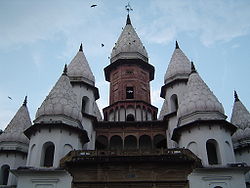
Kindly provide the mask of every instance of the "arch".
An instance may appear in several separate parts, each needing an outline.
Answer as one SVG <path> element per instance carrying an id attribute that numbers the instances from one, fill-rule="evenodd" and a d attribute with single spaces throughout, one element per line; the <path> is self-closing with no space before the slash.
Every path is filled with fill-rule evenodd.
<path id="1" fill-rule="evenodd" d="M 122 150 L 123 146 L 122 138 L 120 136 L 116 135 L 115 135 L 111 137 L 110 140 L 110 149 L 113 150 Z"/>
<path id="2" fill-rule="evenodd" d="M 85 113 L 89 113 L 89 98 L 86 96 L 85 95 L 82 99 L 82 105 L 81 110 L 82 114 Z"/>
<path id="3" fill-rule="evenodd" d="M 51 142 L 46 142 L 43 146 L 42 150 L 41 159 L 41 166 L 48 167 L 52 167 L 53 165 L 54 159 L 55 145 Z"/>
<path id="4" fill-rule="evenodd" d="M 135 136 L 129 135 L 130 136 L 126 136 L 124 140 L 124 149 L 127 150 L 133 150 L 137 149 L 137 140 Z"/>
<path id="5" fill-rule="evenodd" d="M 133 114 L 128 114 L 126 118 L 126 121 L 135 121 L 135 118 Z"/>
<path id="6" fill-rule="evenodd" d="M 150 136 L 146 135 L 142 135 L 141 137 L 140 135 L 139 142 L 139 148 L 143 150 L 151 150 L 152 148 L 152 142 Z"/>
<path id="7" fill-rule="evenodd" d="M 173 94 L 170 98 L 170 106 L 171 110 L 170 108 L 171 112 L 174 112 L 178 110 L 178 98 L 176 94 Z"/>
<path id="8" fill-rule="evenodd" d="M 65 144 L 63 149 L 64 153 L 64 156 L 68 154 L 69 152 L 73 150 L 73 147 L 69 144 Z"/>
<path id="9" fill-rule="evenodd" d="M 9 174 L 10 166 L 6 164 L 1 167 L 0 180 L 0 185 L 7 185 L 8 184 Z"/>
<path id="10" fill-rule="evenodd" d="M 108 149 L 108 138 L 105 136 L 101 135 L 97 137 L 96 140 L 95 144 L 95 148 L 99 150 L 103 150 Z"/>
<path id="11" fill-rule="evenodd" d="M 166 148 L 167 147 L 167 143 L 166 136 L 165 136 L 161 134 L 157 134 L 159 135 L 155 135 L 153 139 L 154 147 L 155 148 L 159 149 L 160 148 Z"/>
<path id="12" fill-rule="evenodd" d="M 134 87 L 128 86 L 126 88 L 126 99 L 134 99 Z"/>
<path id="13" fill-rule="evenodd" d="M 206 143 L 206 147 L 208 160 L 208 164 L 212 165 L 219 164 L 219 152 L 218 145 L 217 141 L 213 139 L 209 139 Z"/>

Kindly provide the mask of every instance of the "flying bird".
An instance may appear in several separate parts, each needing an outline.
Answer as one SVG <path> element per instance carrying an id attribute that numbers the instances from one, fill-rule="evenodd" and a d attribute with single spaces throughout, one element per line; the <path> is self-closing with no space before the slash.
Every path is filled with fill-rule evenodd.
<path id="1" fill-rule="evenodd" d="M 101 47 L 104 47 L 104 44 L 101 44 Z"/>
<path id="2" fill-rule="evenodd" d="M 95 4 L 91 5 L 91 8 L 93 8 L 97 6 L 98 5 Z"/>
<path id="3" fill-rule="evenodd" d="M 7 97 L 11 100 L 13 99 L 9 96 Z"/>

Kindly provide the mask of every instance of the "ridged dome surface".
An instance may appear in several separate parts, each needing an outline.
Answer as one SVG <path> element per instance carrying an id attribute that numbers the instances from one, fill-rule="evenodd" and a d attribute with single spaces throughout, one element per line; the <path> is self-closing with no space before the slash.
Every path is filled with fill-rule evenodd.
<path id="1" fill-rule="evenodd" d="M 68 76 L 71 77 L 72 77 L 78 80 L 84 81 L 89 84 L 94 85 L 95 85 L 95 79 L 93 74 L 91 70 L 87 60 L 83 52 L 79 50 L 79 51 L 68 66 Z"/>
<path id="2" fill-rule="evenodd" d="M 81 112 L 80 108 L 77 103 L 77 99 L 75 94 L 70 83 L 69 77 L 67 75 L 63 74 L 59 79 L 46 98 L 43 102 L 41 106 L 37 111 L 36 115 L 36 119 L 35 121 L 42 118 L 47 116 L 51 117 L 55 116 L 55 119 L 51 118 L 56 121 L 57 119 L 57 115 L 62 115 L 75 120 L 81 121 L 82 117 L 80 112 Z"/>
<path id="3" fill-rule="evenodd" d="M 173 79 L 176 76 L 184 76 L 188 77 L 189 73 L 190 75 L 191 65 L 189 60 L 180 48 L 176 48 L 174 51 L 169 64 L 166 72 L 164 78 L 164 83 L 166 84 L 168 81 L 169 80 Z"/>
<path id="4" fill-rule="evenodd" d="M 195 72 L 190 74 L 189 79 L 187 85 L 187 91 L 184 95 L 184 100 L 179 102 L 180 103 L 177 115 L 179 119 L 189 115 L 193 113 L 200 113 L 200 116 L 197 116 L 198 119 L 225 119 L 224 110 L 222 105 L 206 84 L 201 78 L 197 72 Z M 218 113 L 218 116 L 214 115 L 214 114 Z"/>
<path id="5" fill-rule="evenodd" d="M 148 55 L 146 50 L 137 34 L 130 21 L 130 19 L 128 15 L 127 22 L 127 23 L 118 39 L 118 40 L 112 50 L 111 57 L 111 63 L 112 63 L 119 59 L 142 59 L 143 61 L 148 62 Z"/>
<path id="6" fill-rule="evenodd" d="M 0 142 L 8 141 L 17 142 L 22 142 L 20 143 L 28 144 L 29 143 L 29 139 L 23 134 L 24 130 L 31 126 L 32 125 L 27 107 L 26 105 L 22 105 L 17 112 L 13 118 L 7 126 L 3 132 L 0 136 Z"/>

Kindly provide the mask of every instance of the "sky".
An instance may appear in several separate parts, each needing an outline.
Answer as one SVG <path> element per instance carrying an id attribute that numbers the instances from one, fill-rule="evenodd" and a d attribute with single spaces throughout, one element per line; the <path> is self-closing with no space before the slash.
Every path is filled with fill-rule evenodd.
<path id="1" fill-rule="evenodd" d="M 80 43 L 83 42 L 83 49 L 96 80 L 96 85 L 99 89 L 101 99 L 97 100 L 100 110 L 108 105 L 109 83 L 105 81 L 103 69 L 110 63 L 108 58 L 114 45 L 125 26 L 127 12 L 124 7 L 129 3 L 125 0 L 10 0 L 0 0 L 0 129 L 4 129 L 13 117 L 22 104 L 25 96 L 28 95 L 28 107 L 32 121 L 36 112 L 62 73 L 65 64 L 69 64 L 78 51 Z M 160 111 L 163 101 L 159 96 L 165 73 L 175 47 L 175 41 L 178 40 L 180 47 L 187 57 L 195 63 L 197 71 L 223 105 L 229 121 L 234 100 L 232 91 L 237 90 L 240 99 L 246 107 L 250 110 L 250 25 L 250 0 L 245 0 L 130 0 L 130 4 L 133 9 L 130 13 L 132 24 L 147 50 L 149 57 L 149 61 L 155 68 L 155 79 L 151 83 L 151 96 L 152 104 L 158 107 Z M 90 8 L 95 3 L 96 7 Z M 100 47 L 103 42 L 104 47 Z"/>

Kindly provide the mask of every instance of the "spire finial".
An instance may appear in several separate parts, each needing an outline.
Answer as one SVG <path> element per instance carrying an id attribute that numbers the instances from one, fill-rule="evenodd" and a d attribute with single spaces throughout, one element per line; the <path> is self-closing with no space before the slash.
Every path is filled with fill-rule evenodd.
<path id="1" fill-rule="evenodd" d="M 81 51 L 83 51 L 82 42 L 79 49 L 79 51 L 83 52 Z"/>
<path id="2" fill-rule="evenodd" d="M 133 10 L 130 5 L 129 2 L 128 3 L 125 7 L 125 9 L 126 9 L 128 13 L 127 18 L 126 25 L 131 25 L 131 21 L 129 16 L 129 12 L 132 11 L 133 11 Z"/>
<path id="3" fill-rule="evenodd" d="M 238 95 L 236 91 L 234 89 L 234 94 L 235 102 L 239 101 Z"/>
<path id="4" fill-rule="evenodd" d="M 26 94 L 23 104 L 23 106 L 26 106 L 27 104 L 27 96 Z"/>
<path id="5" fill-rule="evenodd" d="M 176 45 L 175 49 L 179 49 L 179 45 L 177 39 L 176 41 Z"/>
<path id="6" fill-rule="evenodd" d="M 63 75 L 67 75 L 67 64 L 65 64 L 63 72 Z"/>
<path id="7" fill-rule="evenodd" d="M 196 73 L 197 72 L 194 65 L 193 61 L 191 61 L 191 74 L 194 73 Z"/>

